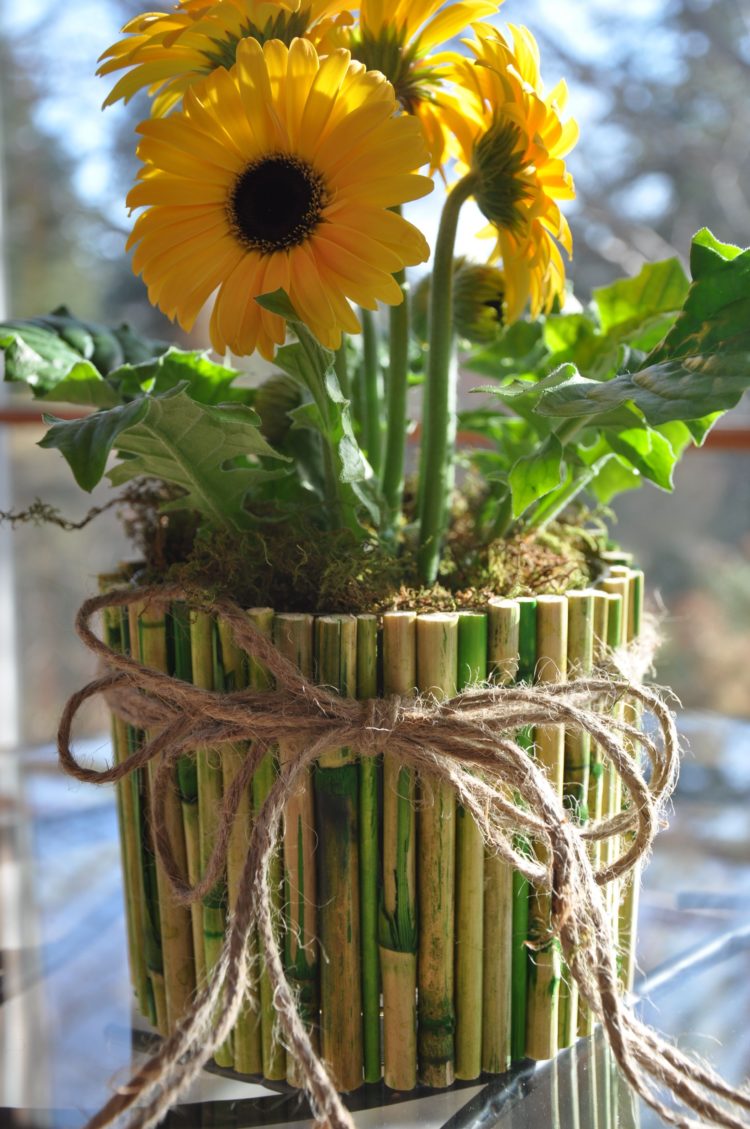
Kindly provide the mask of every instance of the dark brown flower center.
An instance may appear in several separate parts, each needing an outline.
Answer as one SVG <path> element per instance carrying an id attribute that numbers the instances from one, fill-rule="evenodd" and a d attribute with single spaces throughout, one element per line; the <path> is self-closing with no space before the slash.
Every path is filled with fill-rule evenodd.
<path id="1" fill-rule="evenodd" d="M 262 253 L 271 253 L 302 243 L 312 232 L 320 221 L 326 194 L 323 179 L 311 166 L 296 156 L 284 154 L 274 154 L 254 162 L 246 167 L 234 184 L 228 203 L 229 220 L 235 236 L 247 246 Z"/>

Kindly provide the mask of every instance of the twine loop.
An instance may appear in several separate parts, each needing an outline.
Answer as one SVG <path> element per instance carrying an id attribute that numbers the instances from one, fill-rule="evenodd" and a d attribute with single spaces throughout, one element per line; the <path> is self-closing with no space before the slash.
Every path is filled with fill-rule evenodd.
<path id="1" fill-rule="evenodd" d="M 447 781 L 478 825 L 487 845 L 551 899 L 551 928 L 582 998 L 601 1024 L 616 1061 L 631 1087 L 669 1123 L 684 1129 L 706 1124 L 747 1129 L 750 1094 L 733 1088 L 707 1066 L 686 1055 L 638 1019 L 625 1004 L 618 981 L 615 947 L 601 887 L 628 874 L 649 851 L 676 781 L 680 749 L 673 716 L 662 695 L 640 683 L 653 651 L 647 646 L 615 658 L 612 667 L 569 682 L 527 686 L 482 686 L 442 702 L 430 697 L 354 701 L 309 681 L 253 625 L 242 608 L 224 597 L 210 602 L 205 609 L 227 622 L 239 647 L 274 678 L 275 690 L 218 692 L 201 689 L 110 649 L 96 636 L 89 622 L 101 609 L 195 600 L 178 586 L 118 590 L 84 601 L 76 619 L 77 633 L 104 665 L 105 672 L 71 697 L 61 717 L 57 743 L 62 768 L 77 779 L 95 783 L 116 782 L 154 761 L 152 830 L 155 846 L 176 900 L 186 904 L 207 896 L 223 874 L 231 830 L 241 800 L 261 759 L 278 740 L 294 740 L 295 755 L 283 764 L 253 823 L 237 900 L 229 918 L 221 957 L 176 1029 L 153 1055 L 87 1124 L 90 1129 L 121 1123 L 135 1129 L 155 1127 L 230 1033 L 252 988 L 249 976 L 249 940 L 256 928 L 283 1041 L 299 1066 L 318 1127 L 354 1129 L 354 1123 L 310 1040 L 285 973 L 272 918 L 269 865 L 278 847 L 285 805 L 299 787 L 302 774 L 328 749 L 347 745 L 361 757 L 376 756 L 387 749 L 428 781 Z M 223 797 L 213 851 L 200 881 L 192 885 L 178 867 L 166 827 L 165 808 L 178 759 L 199 749 L 228 743 L 245 746 L 239 771 Z M 585 826 L 572 821 L 546 775 L 515 738 L 527 726 L 558 725 L 589 734 L 622 781 L 629 803 L 621 812 Z M 122 762 L 99 771 L 78 763 L 70 747 L 74 717 L 84 702 L 101 694 L 124 721 L 155 734 Z M 659 740 L 626 721 L 615 706 L 624 700 L 651 714 Z M 622 851 L 606 865 L 594 866 L 590 844 L 615 837 Z M 545 848 L 531 855 L 517 846 L 522 835 Z"/>

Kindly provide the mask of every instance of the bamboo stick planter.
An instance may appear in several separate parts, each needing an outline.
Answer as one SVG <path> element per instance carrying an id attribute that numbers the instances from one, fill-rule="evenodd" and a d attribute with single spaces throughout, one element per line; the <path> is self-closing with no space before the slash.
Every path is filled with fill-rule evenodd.
<path id="1" fill-rule="evenodd" d="M 502 1073 L 521 1058 L 547 1058 L 592 1030 L 591 1018 L 579 1003 L 550 934 L 550 901 L 485 846 L 476 825 L 448 786 L 416 775 L 386 751 L 381 759 L 357 759 L 346 749 L 329 749 L 305 775 L 285 810 L 283 840 L 272 881 L 277 925 L 287 973 L 311 1036 L 342 1092 L 382 1081 L 395 1090 L 448 1086 L 455 1080 Z M 613 564 L 597 588 L 568 594 L 491 600 L 485 608 L 455 613 L 388 612 L 381 616 L 281 614 L 269 608 L 248 609 L 250 619 L 305 676 L 359 699 L 422 692 L 445 698 L 472 684 L 556 681 L 589 673 L 607 650 L 639 634 L 643 573 Z M 212 974 L 228 917 L 235 903 L 254 813 L 268 794 L 278 769 L 296 754 L 289 741 L 267 752 L 243 798 L 232 830 L 224 878 L 199 906 L 186 909 L 169 899 L 149 837 L 150 774 L 142 769 L 118 789 L 130 962 L 137 1005 L 163 1035 L 173 1028 L 194 990 Z M 129 616 L 109 611 L 103 625 L 109 645 L 207 689 L 273 689 L 270 677 L 237 647 L 226 624 L 174 604 L 168 614 L 138 605 Z M 209 855 L 221 800 L 242 764 L 243 748 L 226 744 L 180 761 L 168 810 L 172 841 L 191 881 L 201 876 Z M 592 742 L 557 725 L 517 733 L 518 742 L 544 767 L 573 819 L 583 822 L 617 812 L 623 802 L 618 780 Z M 298 1067 L 276 1039 L 273 999 L 252 938 L 250 975 L 256 990 L 216 1060 L 236 1073 L 301 1084 Z M 637 892 L 636 885 L 607 892 L 612 927 L 620 936 L 623 983 L 632 975 Z M 136 747 L 143 735 L 114 718 L 113 745 L 117 760 Z M 590 847 L 595 862 L 609 862 L 617 845 L 610 842 Z M 540 846 L 517 841 L 517 846 L 544 857 Z M 105 577 L 103 589 L 122 578 Z"/>

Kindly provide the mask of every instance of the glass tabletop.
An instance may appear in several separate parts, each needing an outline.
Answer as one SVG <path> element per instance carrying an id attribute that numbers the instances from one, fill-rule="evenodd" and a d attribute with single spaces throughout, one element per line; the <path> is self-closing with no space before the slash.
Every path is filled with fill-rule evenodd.
<path id="1" fill-rule="evenodd" d="M 0 1124 L 42 1129 L 78 1129 L 153 1045 L 153 1036 L 131 1006 L 113 789 L 81 785 L 58 774 L 51 748 L 0 754 Z M 750 740 L 750 723 L 693 713 L 680 721 L 687 748 L 674 812 L 645 873 L 639 927 L 639 1006 L 647 1020 L 712 1063 L 736 1084 L 750 1075 Z M 598 1033 L 544 1064 L 521 1064 L 505 1075 L 457 1085 L 447 1091 L 420 1090 L 401 1095 L 378 1085 L 365 1086 L 346 1098 L 359 1129 L 496 1127 L 500 1129 L 615 1129 L 656 1127 L 659 1119 L 629 1096 Z M 207 1070 L 165 1124 L 174 1127 L 312 1125 L 304 1099 L 284 1085 L 251 1082 L 214 1068 Z M 94 762 L 108 759 L 108 743 L 104 740 L 87 745 L 83 752 Z"/>

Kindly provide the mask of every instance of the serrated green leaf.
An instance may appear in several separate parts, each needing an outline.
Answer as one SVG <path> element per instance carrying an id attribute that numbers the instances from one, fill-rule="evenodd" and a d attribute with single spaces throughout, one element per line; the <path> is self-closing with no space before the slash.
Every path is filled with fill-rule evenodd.
<path id="1" fill-rule="evenodd" d="M 562 462 L 562 446 L 555 435 L 551 434 L 538 448 L 518 459 L 513 466 L 509 475 L 512 497 L 512 512 L 514 518 L 518 518 L 533 504 L 557 488 L 564 478 L 564 466 Z"/>
<path id="2" fill-rule="evenodd" d="M 253 520 L 243 504 L 262 467 L 232 465 L 232 461 L 252 455 L 281 459 L 280 455 L 269 446 L 259 431 L 259 419 L 251 409 L 241 405 L 199 405 L 190 396 L 184 385 L 162 395 L 145 398 L 146 411 L 133 426 L 118 435 L 117 446 L 120 452 L 130 456 L 108 474 L 113 485 L 121 485 L 137 477 L 156 477 L 185 490 L 185 495 L 171 504 L 171 508 L 185 508 L 197 511 L 213 526 L 230 526 L 239 531 L 250 529 Z"/>
<path id="3" fill-rule="evenodd" d="M 70 467 L 79 486 L 88 493 L 98 484 L 104 473 L 108 457 L 121 432 L 137 423 L 147 411 L 146 399 L 95 413 L 79 420 L 63 421 L 47 416 L 44 421 L 53 424 L 38 445 L 43 448 L 60 450 Z"/>
<path id="4" fill-rule="evenodd" d="M 146 366 L 140 366 L 130 370 L 133 374 L 151 368 L 149 392 L 157 396 L 183 383 L 190 398 L 199 403 L 213 405 L 230 402 L 234 403 L 251 404 L 256 392 L 251 388 L 235 387 L 234 382 L 243 375 L 238 371 L 212 361 L 207 353 L 200 351 L 183 351 L 173 348 Z"/>
<path id="5" fill-rule="evenodd" d="M 292 327 L 298 341 L 279 349 L 275 359 L 278 367 L 291 376 L 308 392 L 313 401 L 288 412 L 293 429 L 304 428 L 317 433 L 325 448 L 321 462 L 324 471 L 326 508 L 331 522 L 342 524 L 361 536 L 361 529 L 357 514 L 364 505 L 375 524 L 379 520 L 378 489 L 372 469 L 355 439 L 349 409 L 349 402 L 342 393 L 334 367 L 334 354 L 320 344 L 298 316 L 285 292 L 281 290 L 257 298 L 261 306 L 284 317 Z"/>

